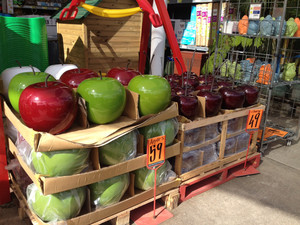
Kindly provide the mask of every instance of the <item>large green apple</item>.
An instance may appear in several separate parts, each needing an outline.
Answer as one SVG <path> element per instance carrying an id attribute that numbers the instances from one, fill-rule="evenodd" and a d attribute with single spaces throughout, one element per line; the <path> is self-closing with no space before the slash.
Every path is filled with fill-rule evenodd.
<path id="1" fill-rule="evenodd" d="M 154 170 L 150 170 L 146 167 L 144 167 L 134 171 L 135 175 L 135 187 L 136 187 L 142 190 L 147 190 L 153 188 L 154 186 L 155 171 Z M 167 160 L 161 167 L 157 169 L 157 173 L 156 182 L 157 186 L 160 185 L 168 180 L 168 176 L 167 175 L 169 170 L 171 170 L 171 166 L 169 162 Z"/>
<path id="2" fill-rule="evenodd" d="M 42 72 L 26 72 L 18 74 L 12 78 L 9 84 L 8 91 L 8 96 L 12 106 L 18 113 L 19 111 L 19 102 L 20 96 L 23 90 L 27 87 L 32 84 L 41 82 L 45 82 L 46 78 L 49 74 Z M 55 81 L 55 77 L 50 76 L 48 80 L 49 81 Z"/>
<path id="3" fill-rule="evenodd" d="M 131 159 L 135 157 L 137 152 L 137 146 L 138 132 L 135 130 L 129 133 L 124 135 L 113 141 L 103 146 L 99 147 L 99 160 L 101 164 L 106 165 L 114 165 L 121 162 Z"/>
<path id="4" fill-rule="evenodd" d="M 33 183 L 27 187 L 27 201 L 30 208 L 32 210 L 44 221 L 47 222 L 53 221 L 54 222 L 62 220 L 67 220 L 72 218 L 78 215 L 82 207 L 86 197 L 86 187 L 82 187 L 62 192 L 48 195 L 43 195 L 36 185 Z"/>
<path id="5" fill-rule="evenodd" d="M 36 172 L 40 174 L 52 177 L 57 176 L 62 176 L 71 175 L 79 173 L 88 166 L 88 159 L 90 151 L 89 149 L 72 149 L 68 150 L 65 150 L 45 152 L 38 152 L 32 151 L 31 156 L 33 166 Z"/>
<path id="6" fill-rule="evenodd" d="M 164 78 L 159 76 L 153 75 L 140 75 L 131 79 L 128 85 L 128 89 L 139 94 L 139 101 L 138 105 L 139 109 L 139 114 L 142 116 L 150 114 L 154 114 L 158 113 L 162 111 L 168 107 L 171 101 L 171 88 L 168 81 Z"/>
<path id="7" fill-rule="evenodd" d="M 88 117 L 89 121 L 93 122 L 97 124 L 105 124 L 113 121 L 120 117 L 125 107 L 126 101 L 126 92 L 124 86 L 117 80 L 112 78 L 106 77 L 100 78 L 90 78 L 85 80 L 78 85 L 77 91 L 82 98 L 86 101 Z"/>
<path id="8" fill-rule="evenodd" d="M 103 206 L 107 206 L 111 205 L 120 201 L 127 189 L 129 185 L 129 173 L 127 173 L 118 176 L 94 183 L 90 185 L 89 186 L 91 193 L 91 199 L 92 203 L 98 207 Z"/>
<path id="9" fill-rule="evenodd" d="M 144 137 L 144 142 L 145 148 L 147 145 L 147 140 L 151 138 L 159 136 L 166 135 L 166 146 L 172 145 L 173 142 L 177 134 L 179 127 L 179 126 L 178 122 L 176 118 L 172 118 L 167 120 L 144 127 L 140 128 L 139 131 Z"/>

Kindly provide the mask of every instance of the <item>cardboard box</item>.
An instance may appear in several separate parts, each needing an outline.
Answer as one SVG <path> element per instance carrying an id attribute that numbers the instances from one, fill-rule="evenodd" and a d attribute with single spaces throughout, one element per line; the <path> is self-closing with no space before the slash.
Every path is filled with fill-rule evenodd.
<path id="1" fill-rule="evenodd" d="M 39 174 L 35 174 L 22 158 L 20 155 L 18 150 L 14 144 L 11 140 L 9 140 L 8 147 L 11 152 L 18 160 L 20 164 L 25 171 L 32 180 L 40 189 L 44 195 L 56 193 L 75 188 L 84 186 L 100 181 L 123 174 L 129 172 L 133 171 L 146 166 L 147 155 L 144 154 L 135 158 L 118 164 L 97 169 L 91 171 L 85 172 L 79 174 L 67 176 L 53 177 L 46 177 Z M 166 147 L 166 159 L 173 157 L 180 154 L 180 142 L 176 141 L 173 145 Z M 97 162 L 98 158 L 93 155 L 98 153 L 98 149 L 93 149 L 94 153 L 91 153 L 93 160 L 94 167 L 97 167 Z"/>
<path id="2" fill-rule="evenodd" d="M 238 130 L 228 134 L 228 121 L 234 119 L 240 118 L 247 117 L 250 109 L 265 109 L 265 105 L 256 105 L 251 107 L 240 109 L 235 110 L 237 111 L 228 111 L 216 116 L 207 118 L 198 118 L 193 121 L 188 120 L 184 117 L 180 117 L 180 130 L 176 138 L 181 141 L 181 154 L 178 156 L 176 156 L 175 165 L 175 172 L 180 175 L 180 178 L 184 181 L 200 174 L 205 173 L 214 169 L 220 168 L 226 164 L 230 163 L 234 161 L 237 161 L 246 156 L 246 151 L 236 152 L 237 153 L 232 155 L 226 156 L 225 154 L 226 140 L 230 138 L 235 137 L 246 132 L 242 127 L 242 123 L 238 122 L 239 129 Z M 192 151 L 209 145 L 219 143 L 219 157 L 217 161 L 210 163 L 195 169 L 183 174 L 181 173 L 182 169 L 182 157 L 183 153 Z M 201 135 L 201 140 L 196 144 L 189 146 L 184 144 L 185 142 L 185 136 L 187 131 L 193 131 L 190 133 L 196 135 L 199 133 L 194 130 L 200 128 L 204 128 L 199 131 Z M 221 130 L 220 134 L 208 139 L 205 138 L 206 127 L 213 125 L 218 129 L 218 123 L 220 123 Z M 250 153 L 256 152 L 256 144 L 258 132 L 254 132 L 252 139 L 252 142 L 250 148 Z M 211 128 L 208 129 L 211 131 Z"/>
<path id="3" fill-rule="evenodd" d="M 107 207 L 88 212 L 87 206 L 81 210 L 81 213 L 77 217 L 70 219 L 66 221 L 59 221 L 54 224 L 61 225 L 76 225 L 101 224 L 115 218 L 126 211 L 128 212 L 148 203 L 153 202 L 153 189 L 145 191 L 141 191 L 132 196 L 125 195 L 120 202 Z M 26 213 L 30 219 L 33 224 L 45 225 L 50 224 L 42 221 L 34 212 L 30 210 L 26 200 L 26 199 L 13 179 L 13 183 L 12 187 L 19 201 L 22 208 Z M 169 192 L 170 193 L 178 192 L 178 188 L 180 184 L 180 180 L 176 178 L 176 180 L 165 183 L 161 185 L 157 186 L 156 193 L 156 199 L 168 196 Z"/>
<path id="4" fill-rule="evenodd" d="M 48 151 L 83 148 L 92 148 L 101 146 L 119 137 L 123 134 L 128 133 L 134 129 L 152 124 L 178 116 L 178 108 L 177 103 L 173 103 L 165 110 L 157 114 L 139 117 L 138 112 L 138 95 L 132 92 L 127 92 L 127 104 L 123 116 L 111 123 L 103 125 L 92 125 L 88 128 L 83 128 L 76 124 L 65 133 L 54 135 L 44 132 L 37 132 L 23 124 L 17 114 L 12 111 L 8 105 L 4 101 L 4 114 L 11 122 L 35 151 Z"/>

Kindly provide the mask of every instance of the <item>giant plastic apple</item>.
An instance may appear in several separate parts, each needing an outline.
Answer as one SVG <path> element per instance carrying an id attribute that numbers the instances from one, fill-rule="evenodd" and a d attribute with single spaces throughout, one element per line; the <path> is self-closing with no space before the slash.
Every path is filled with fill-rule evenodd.
<path id="1" fill-rule="evenodd" d="M 24 66 L 25 67 L 20 66 L 18 67 L 13 67 L 5 69 L 1 74 L 1 77 L 3 81 L 3 92 L 6 98 L 8 98 L 8 90 L 9 84 L 12 78 L 18 74 L 21 73 L 27 72 L 31 72 L 32 70 L 32 69 L 37 72 L 41 72 L 40 71 L 38 68 L 34 67 Z"/>
<path id="2" fill-rule="evenodd" d="M 124 86 L 117 80 L 112 78 L 106 77 L 99 77 L 97 78 L 90 78 L 81 82 L 77 89 L 77 91 L 82 98 L 86 101 L 87 107 L 88 119 L 92 122 L 98 124 L 105 124 L 114 121 L 120 117 L 125 107 L 126 101 L 126 92 Z"/>
<path id="3" fill-rule="evenodd" d="M 37 186 L 33 183 L 27 187 L 27 201 L 30 209 L 34 211 L 43 221 L 48 222 L 52 221 L 54 223 L 61 220 L 67 220 L 72 218 L 78 215 L 82 207 L 86 197 L 86 187 L 82 187 L 62 192 L 48 195 L 43 195 Z"/>
<path id="4" fill-rule="evenodd" d="M 107 76 L 112 78 L 116 79 L 125 86 L 127 86 L 131 79 L 136 76 L 142 74 L 138 71 L 133 69 L 128 68 L 128 66 L 125 68 L 112 68 L 112 69 L 108 71 Z"/>
<path id="5" fill-rule="evenodd" d="M 107 206 L 111 205 L 120 201 L 127 189 L 129 185 L 129 175 L 130 174 L 127 173 L 111 178 L 98 182 L 94 183 L 90 185 L 89 186 L 91 193 L 91 199 L 92 203 L 98 207 L 101 206 Z"/>
<path id="6" fill-rule="evenodd" d="M 142 190 L 147 190 L 153 188 L 154 186 L 155 171 L 154 170 L 150 170 L 146 167 L 144 167 L 134 171 L 135 175 L 135 187 L 136 187 Z M 160 185 L 168 180 L 167 179 L 168 170 L 172 169 L 170 164 L 166 159 L 166 162 L 159 168 L 157 170 L 156 184 L 159 185 Z"/>
<path id="7" fill-rule="evenodd" d="M 64 72 L 60 78 L 60 81 L 73 88 L 77 88 L 80 83 L 84 80 L 94 77 L 99 77 L 97 73 L 91 70 L 87 69 L 73 69 L 65 72 Z"/>
<path id="8" fill-rule="evenodd" d="M 53 64 L 55 65 L 51 65 L 46 68 L 45 73 L 51 74 L 56 80 L 59 80 L 63 73 L 64 73 L 69 70 L 75 69 L 79 68 L 76 65 L 72 64 Z"/>
<path id="9" fill-rule="evenodd" d="M 26 72 L 18 74 L 12 78 L 9 84 L 8 91 L 8 96 L 12 106 L 18 113 L 19 111 L 19 99 L 21 94 L 25 88 L 32 84 L 40 82 L 44 82 L 48 74 L 43 72 Z M 48 81 L 55 81 L 55 77 L 50 76 Z"/>
<path id="10" fill-rule="evenodd" d="M 20 112 L 22 119 L 27 126 L 37 131 L 48 132 L 52 134 L 57 134 L 62 132 L 70 128 L 74 121 L 77 113 L 78 104 L 77 103 L 77 98 L 73 89 L 62 83 L 57 81 L 47 81 L 47 78 L 51 75 L 47 75 L 46 82 L 42 82 L 30 85 L 21 93 L 19 104 Z"/>
<path id="11" fill-rule="evenodd" d="M 147 140 L 151 138 L 159 136 L 166 135 L 166 146 L 168 146 L 172 144 L 177 134 L 179 127 L 179 126 L 178 122 L 176 118 L 172 118 L 167 120 L 140 128 L 139 131 L 144 137 L 144 141 L 145 147 L 147 144 Z"/>
<path id="12" fill-rule="evenodd" d="M 138 132 L 135 130 L 129 133 L 124 135 L 113 141 L 103 146 L 99 147 L 99 160 L 101 164 L 106 165 L 113 165 L 133 158 L 136 156 L 137 150 Z"/>
<path id="13" fill-rule="evenodd" d="M 166 79 L 162 77 L 154 75 L 140 75 L 135 77 L 130 81 L 128 85 L 128 89 L 139 94 L 139 114 L 142 116 L 159 113 L 168 107 L 171 101 L 171 89 L 170 85 Z"/>
<path id="14" fill-rule="evenodd" d="M 82 170 L 88 166 L 88 160 L 90 149 L 68 149 L 70 150 L 65 150 L 45 152 L 38 152 L 32 151 L 31 156 L 32 164 L 36 172 L 43 175 L 52 177 L 59 176 L 64 176 L 76 174 L 80 173 Z"/>

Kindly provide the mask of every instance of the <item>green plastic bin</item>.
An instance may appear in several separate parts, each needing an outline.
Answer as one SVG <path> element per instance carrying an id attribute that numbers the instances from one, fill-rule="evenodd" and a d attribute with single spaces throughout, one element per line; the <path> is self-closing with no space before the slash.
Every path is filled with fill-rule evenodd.
<path id="1" fill-rule="evenodd" d="M 43 71 L 48 67 L 48 42 L 46 24 L 45 19 L 41 17 L 32 18 L 12 17 L 6 17 L 0 16 L 0 73 L 7 68 L 19 66 L 15 63 L 17 59 L 21 64 L 23 66 L 33 65 Z"/>

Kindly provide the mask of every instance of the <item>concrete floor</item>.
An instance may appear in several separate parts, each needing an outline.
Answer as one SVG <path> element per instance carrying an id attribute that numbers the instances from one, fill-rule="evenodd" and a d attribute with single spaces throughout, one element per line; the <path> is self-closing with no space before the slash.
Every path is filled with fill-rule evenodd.
<path id="1" fill-rule="evenodd" d="M 268 224 L 277 225 L 300 225 L 300 142 L 288 147 L 279 142 L 269 144 L 259 167 L 261 174 L 250 176 L 237 178 L 192 198 L 180 204 L 177 208 L 172 211 L 174 217 L 164 222 L 163 225 L 197 225 L 201 224 L 210 225 L 226 224 L 233 225 L 239 225 L 243 224 L 252 225 L 264 225 Z M 0 225 L 6 225 L 10 224 L 19 225 L 28 225 L 32 223 L 27 219 L 22 221 L 18 218 L 17 203 L 15 199 L 11 203 L 0 207 Z"/>

